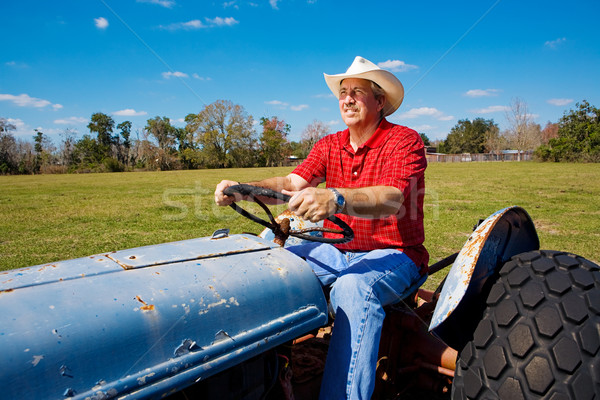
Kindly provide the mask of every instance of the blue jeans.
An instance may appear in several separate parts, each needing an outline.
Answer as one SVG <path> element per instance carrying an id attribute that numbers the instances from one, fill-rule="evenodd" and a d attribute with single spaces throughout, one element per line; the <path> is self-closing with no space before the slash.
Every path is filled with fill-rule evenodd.
<path id="1" fill-rule="evenodd" d="M 291 252 L 305 259 L 313 269 L 323 286 L 331 285 L 330 300 L 335 316 L 335 320 L 320 393 L 320 400 L 343 399 L 370 399 L 375 383 L 375 376 L 381 330 L 385 314 L 383 306 L 398 302 L 416 290 L 426 280 L 426 276 L 421 276 L 417 267 L 407 255 L 395 249 L 380 249 L 367 252 L 342 252 L 330 244 L 316 243 L 309 243 L 286 248 Z"/>

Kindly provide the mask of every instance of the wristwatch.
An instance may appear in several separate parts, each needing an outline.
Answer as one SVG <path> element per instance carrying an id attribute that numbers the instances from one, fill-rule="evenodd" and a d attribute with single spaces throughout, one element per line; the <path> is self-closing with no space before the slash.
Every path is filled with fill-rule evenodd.
<path id="1" fill-rule="evenodd" d="M 345 198 L 344 197 L 337 189 L 333 188 L 328 188 L 334 195 L 335 197 L 336 209 L 335 213 L 337 214 L 342 212 L 345 206 L 346 202 Z"/>

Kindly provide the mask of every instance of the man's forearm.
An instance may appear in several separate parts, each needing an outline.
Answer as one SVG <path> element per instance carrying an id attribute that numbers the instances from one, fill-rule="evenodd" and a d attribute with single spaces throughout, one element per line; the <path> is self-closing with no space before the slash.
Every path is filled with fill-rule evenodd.
<path id="1" fill-rule="evenodd" d="M 267 188 L 280 192 L 283 190 L 292 191 L 298 191 L 310 186 L 308 182 L 298 175 L 292 173 L 286 176 L 282 177 L 275 177 L 269 178 L 259 181 L 248 183 L 251 185 Z"/>
<path id="2" fill-rule="evenodd" d="M 346 200 L 346 205 L 343 213 L 353 216 L 365 218 L 383 218 L 397 213 L 402 205 L 404 199 L 401 191 L 397 188 L 389 186 L 371 186 L 373 187 L 353 188 L 338 188 L 339 192 L 343 195 Z"/>
<path id="3" fill-rule="evenodd" d="M 285 177 L 274 177 L 265 179 L 260 181 L 248 182 L 248 184 L 255 186 L 271 189 L 275 191 L 280 192 L 283 190 L 293 190 L 291 187 L 291 183 L 287 176 Z"/>

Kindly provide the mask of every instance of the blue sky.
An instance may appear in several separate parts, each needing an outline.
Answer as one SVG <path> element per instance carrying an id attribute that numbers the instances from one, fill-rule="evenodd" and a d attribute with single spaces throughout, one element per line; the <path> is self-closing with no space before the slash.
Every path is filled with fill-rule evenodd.
<path id="1" fill-rule="evenodd" d="M 506 127 L 506 109 L 515 97 L 525 102 L 536 123 L 557 122 L 563 113 L 584 99 L 600 108 L 600 23 L 600 2 L 596 0 L 574 2 L 497 0 L 469 1 L 386 1 L 264 0 L 242 1 L 125 0 L 41 1 L 20 0 L 0 2 L 0 115 L 18 127 L 15 136 L 30 141 L 37 127 L 59 143 L 59 134 L 69 127 L 84 135 L 93 112 L 110 114 L 117 124 L 125 120 L 133 121 L 133 131 L 141 131 L 150 117 L 168 116 L 175 126 L 184 126 L 182 118 L 221 98 L 241 105 L 255 118 L 277 116 L 291 125 L 290 140 L 298 140 L 308 124 L 317 119 L 328 124 L 333 132 L 344 128 L 336 100 L 331 95 L 321 74 L 343 73 L 358 54 L 395 73 L 406 87 L 405 101 L 389 120 L 414 128 L 434 139 L 443 139 L 459 119 L 482 117 L 496 121 L 502 129 Z"/>

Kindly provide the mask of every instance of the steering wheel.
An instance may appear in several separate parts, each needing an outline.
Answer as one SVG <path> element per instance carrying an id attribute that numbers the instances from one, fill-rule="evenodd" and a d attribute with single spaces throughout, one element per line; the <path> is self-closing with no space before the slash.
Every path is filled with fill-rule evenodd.
<path id="1" fill-rule="evenodd" d="M 277 242 L 282 245 L 289 236 L 287 235 L 311 241 L 335 244 L 345 243 L 351 241 L 354 237 L 353 230 L 341 219 L 333 215 L 326 218 L 341 228 L 341 230 L 318 227 L 309 228 L 300 230 L 293 230 L 289 229 L 289 220 L 280 224 L 276 222 L 272 214 L 266 205 L 257 198 L 257 196 L 262 196 L 288 202 L 291 196 L 270 189 L 244 184 L 229 186 L 224 191 L 224 195 L 233 196 L 237 193 L 249 197 L 263 208 L 269 217 L 270 223 L 250 213 L 243 209 L 234 202 L 230 206 L 237 212 L 251 220 L 264 226 L 272 230 L 277 238 L 282 239 L 282 243 Z M 339 238 L 326 238 L 307 234 L 315 231 L 338 234 L 343 236 Z"/>

